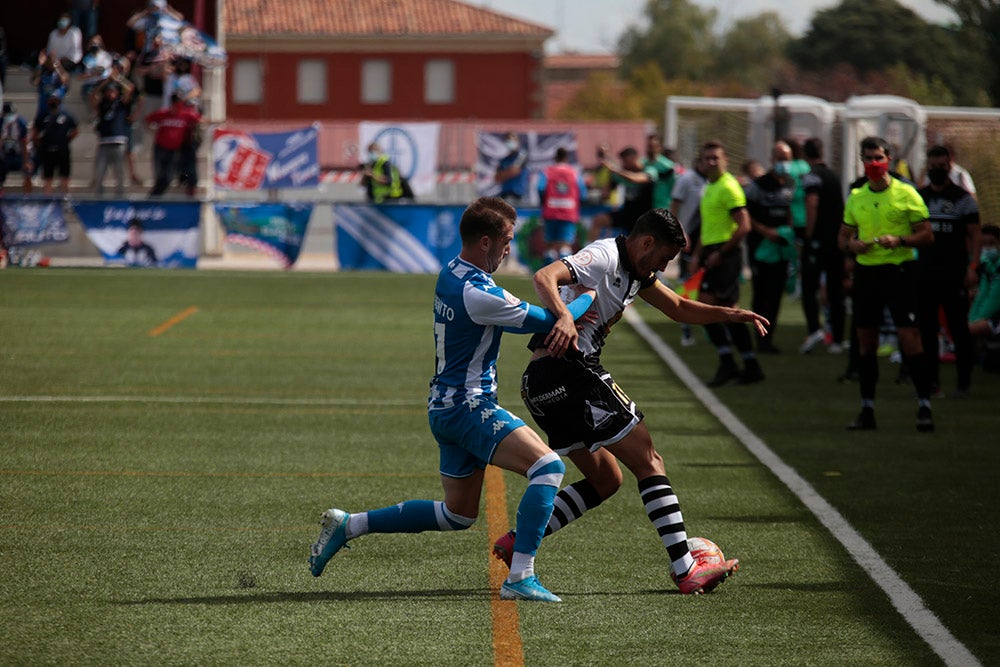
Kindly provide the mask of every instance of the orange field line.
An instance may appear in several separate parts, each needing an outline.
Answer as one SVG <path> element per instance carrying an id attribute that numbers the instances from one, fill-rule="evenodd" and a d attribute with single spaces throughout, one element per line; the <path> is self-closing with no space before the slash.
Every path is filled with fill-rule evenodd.
<path id="1" fill-rule="evenodd" d="M 519 630 L 519 618 L 516 602 L 499 599 L 499 588 L 507 576 L 505 564 L 489 555 L 489 578 L 491 593 L 491 608 L 494 660 L 495 666 L 512 667 L 523 667 L 524 663 L 522 642 Z M 492 540 L 506 533 L 509 529 L 506 498 L 506 490 L 502 470 L 494 466 L 487 466 L 485 477 L 487 527 L 488 539 Z"/>
<path id="2" fill-rule="evenodd" d="M 191 306 L 170 318 L 148 332 L 148 337 L 155 337 L 160 335 L 192 315 L 198 311 L 197 306 Z"/>

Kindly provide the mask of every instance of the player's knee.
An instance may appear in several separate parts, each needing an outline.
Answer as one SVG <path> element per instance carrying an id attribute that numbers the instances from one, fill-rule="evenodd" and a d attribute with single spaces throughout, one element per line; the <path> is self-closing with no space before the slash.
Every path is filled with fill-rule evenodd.
<path id="1" fill-rule="evenodd" d="M 597 479 L 588 480 L 592 485 L 596 491 L 602 502 L 612 496 L 622 487 L 624 479 L 619 466 L 615 465 L 608 468 L 608 470 Z"/>
<path id="2" fill-rule="evenodd" d="M 464 516 L 450 511 L 446 506 L 442 506 L 444 521 L 450 529 L 456 531 L 469 529 L 476 521 L 478 516 Z"/>
<path id="3" fill-rule="evenodd" d="M 542 485 L 553 486 L 558 488 L 561 484 L 566 469 L 565 465 L 557 454 L 553 452 L 549 453 L 541 457 L 528 469 L 527 474 L 529 485 Z"/>

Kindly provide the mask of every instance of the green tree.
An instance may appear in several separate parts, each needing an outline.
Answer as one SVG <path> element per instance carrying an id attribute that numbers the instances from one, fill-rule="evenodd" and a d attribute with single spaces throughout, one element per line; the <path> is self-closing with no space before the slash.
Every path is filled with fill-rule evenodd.
<path id="1" fill-rule="evenodd" d="M 722 43 L 713 73 L 720 79 L 731 80 L 749 88 L 765 92 L 775 84 L 779 72 L 786 62 L 785 52 L 792 36 L 778 14 L 774 12 L 765 12 L 755 16 L 742 19 L 735 22 L 722 38 Z"/>
<path id="2" fill-rule="evenodd" d="M 953 10 L 960 20 L 961 24 L 959 39 L 973 48 L 978 48 L 982 56 L 981 63 L 984 69 L 983 76 L 987 79 L 989 91 L 993 104 L 1000 105 L 1000 0 L 936 0 L 936 2 Z"/>
<path id="3" fill-rule="evenodd" d="M 667 77 L 695 80 L 702 79 L 711 72 L 714 63 L 718 39 L 714 31 L 717 13 L 714 9 L 703 9 L 689 0 L 647 0 L 643 15 L 645 25 L 629 27 L 619 40 L 618 51 L 622 60 L 622 69 L 627 74 L 649 62 L 654 62 Z"/>
<path id="4" fill-rule="evenodd" d="M 897 65 L 904 65 L 916 78 L 929 82 L 936 80 L 950 91 L 950 98 L 961 104 L 976 104 L 981 98 L 978 92 L 986 86 L 988 79 L 983 72 L 989 70 L 983 51 L 968 43 L 956 29 L 931 25 L 895 0 L 843 0 L 839 5 L 816 13 L 806 34 L 789 45 L 789 57 L 801 68 L 807 70 L 826 70 L 843 63 L 851 66 L 864 77 L 876 72 L 883 72 Z"/>

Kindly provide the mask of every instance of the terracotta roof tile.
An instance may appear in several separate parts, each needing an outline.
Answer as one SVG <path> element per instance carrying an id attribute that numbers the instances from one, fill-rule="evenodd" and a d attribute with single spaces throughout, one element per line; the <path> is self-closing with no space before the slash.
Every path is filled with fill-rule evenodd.
<path id="1" fill-rule="evenodd" d="M 544 66 L 548 69 L 617 69 L 620 63 L 619 56 L 612 54 L 560 54 L 556 55 L 545 55 Z"/>
<path id="2" fill-rule="evenodd" d="M 485 35 L 505 37 L 533 37 L 543 39 L 554 34 L 550 28 L 454 0 L 226 0 L 223 6 L 224 33 L 235 36 L 282 35 L 312 35 L 358 37 L 374 36 Z"/>

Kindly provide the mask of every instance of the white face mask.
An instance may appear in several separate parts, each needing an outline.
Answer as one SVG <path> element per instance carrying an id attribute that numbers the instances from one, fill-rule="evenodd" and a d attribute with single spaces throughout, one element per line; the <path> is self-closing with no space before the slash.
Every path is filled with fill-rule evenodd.
<path id="1" fill-rule="evenodd" d="M 63 29 L 69 28 L 70 22 L 68 19 L 62 18 L 64 19 L 60 19 L 57 23 L 58 28 Z"/>
<path id="2" fill-rule="evenodd" d="M 511 152 L 516 152 L 519 148 L 519 142 L 513 139 L 511 139 L 505 142 L 506 148 Z"/>
<path id="3" fill-rule="evenodd" d="M 992 262 L 1000 258 L 1000 247 L 985 247 L 981 249 L 980 261 L 981 263 Z"/>
<path id="4" fill-rule="evenodd" d="M 380 155 L 379 153 L 374 151 L 370 151 L 368 154 L 368 158 L 369 162 L 373 163 L 377 161 L 379 159 Z"/>

